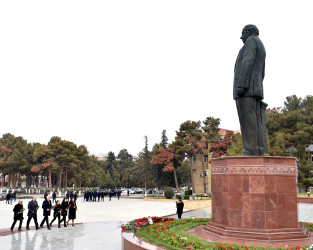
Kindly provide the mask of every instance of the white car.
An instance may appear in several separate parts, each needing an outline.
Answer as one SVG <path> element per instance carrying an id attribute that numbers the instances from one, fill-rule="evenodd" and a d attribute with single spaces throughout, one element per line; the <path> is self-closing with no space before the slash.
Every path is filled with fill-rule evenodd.
<path id="1" fill-rule="evenodd" d="M 131 189 L 123 189 L 121 194 L 124 195 L 128 195 L 128 190 L 129 190 L 129 194 L 135 194 L 136 192 L 135 191 Z"/>

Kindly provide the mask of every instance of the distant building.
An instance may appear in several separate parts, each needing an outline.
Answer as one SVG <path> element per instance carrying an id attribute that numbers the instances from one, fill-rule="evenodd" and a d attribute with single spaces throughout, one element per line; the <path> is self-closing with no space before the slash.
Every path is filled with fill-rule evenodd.
<path id="1" fill-rule="evenodd" d="M 205 149 L 203 151 L 203 158 L 204 174 L 203 171 L 201 155 L 202 154 L 194 154 L 192 157 L 192 175 L 193 173 L 194 186 L 195 190 L 193 192 L 197 194 L 206 193 L 211 193 L 211 166 L 210 162 L 211 158 L 211 153 L 209 153 L 209 151 L 210 145 L 207 144 Z M 238 133 L 237 131 L 233 131 L 225 129 L 220 129 L 219 133 L 221 141 L 224 137 L 226 133 L 226 131 L 230 131 L 234 133 Z M 205 185 L 205 189 L 204 191 L 204 187 Z"/>

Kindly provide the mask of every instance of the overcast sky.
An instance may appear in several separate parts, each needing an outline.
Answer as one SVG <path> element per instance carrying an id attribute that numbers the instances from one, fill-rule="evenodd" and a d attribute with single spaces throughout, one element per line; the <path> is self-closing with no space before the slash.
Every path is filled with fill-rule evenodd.
<path id="1" fill-rule="evenodd" d="M 117 153 L 124 148 L 136 155 L 144 146 L 144 135 L 148 136 L 150 150 L 154 143 L 159 142 L 162 130 L 166 128 L 170 141 L 174 139 L 175 133 L 181 123 L 187 120 L 203 120 L 208 116 L 221 117 L 221 127 L 232 130 L 240 130 L 236 108 L 232 96 L 232 89 L 234 65 L 238 52 L 243 45 L 240 39 L 242 28 L 247 24 L 256 24 L 260 31 L 260 37 L 264 44 L 267 52 L 264 86 L 265 101 L 272 107 L 282 106 L 286 96 L 294 94 L 300 97 L 312 95 L 313 49 L 313 19 L 311 1 L 232 1 L 170 1 L 128 0 L 102 1 L 18 1 L 0 1 L 0 106 L 1 110 L 0 133 L 12 133 L 17 136 L 22 136 L 30 142 L 47 143 L 52 136 L 59 136 L 80 145 L 85 144 L 90 152 L 99 155 L 112 151 Z"/>

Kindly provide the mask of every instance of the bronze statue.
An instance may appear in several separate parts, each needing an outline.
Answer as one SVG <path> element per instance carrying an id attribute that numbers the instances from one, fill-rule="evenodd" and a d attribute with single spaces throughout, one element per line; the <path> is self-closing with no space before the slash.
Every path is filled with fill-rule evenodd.
<path id="1" fill-rule="evenodd" d="M 241 129 L 244 150 L 243 151 L 242 156 L 264 155 L 268 154 L 266 144 L 265 117 L 261 112 L 265 112 L 261 110 L 268 105 L 263 102 L 263 81 L 265 73 L 265 64 L 266 52 L 263 44 L 259 37 L 259 29 L 254 25 L 246 25 L 243 29 L 241 38 L 244 44 L 244 45 L 240 50 L 236 62 L 235 67 L 233 91 L 233 96 L 236 103 Z"/>

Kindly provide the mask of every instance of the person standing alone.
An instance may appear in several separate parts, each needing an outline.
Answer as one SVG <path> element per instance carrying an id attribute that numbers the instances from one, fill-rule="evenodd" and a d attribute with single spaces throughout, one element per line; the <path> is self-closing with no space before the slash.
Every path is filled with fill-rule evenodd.
<path id="1" fill-rule="evenodd" d="M 182 219 L 181 218 L 183 212 L 184 204 L 180 198 L 178 202 L 176 202 L 177 213 L 178 215 L 178 219 Z"/>

